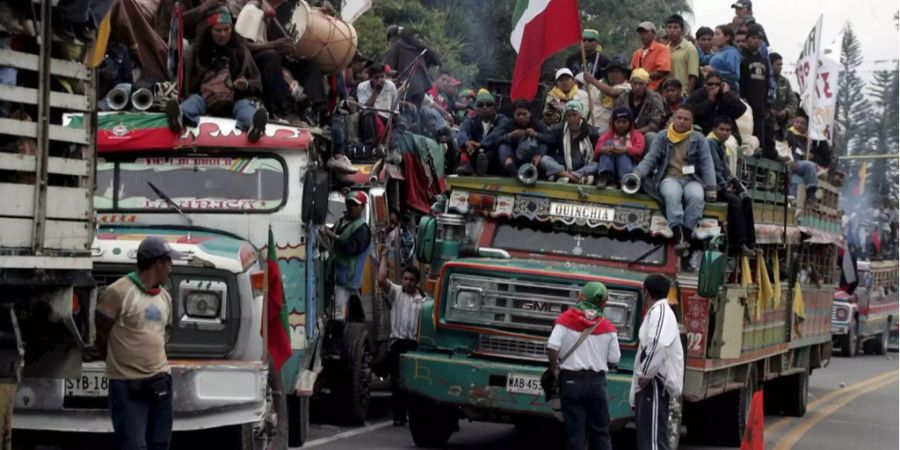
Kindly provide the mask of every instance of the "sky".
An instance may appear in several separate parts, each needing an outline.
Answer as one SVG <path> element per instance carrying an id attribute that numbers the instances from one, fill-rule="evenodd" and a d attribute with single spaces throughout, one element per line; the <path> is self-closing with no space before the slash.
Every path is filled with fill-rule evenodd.
<path id="1" fill-rule="evenodd" d="M 821 14 L 823 15 L 822 47 L 827 47 L 838 35 L 846 22 L 851 23 L 863 49 L 864 61 L 858 72 L 865 79 L 871 78 L 873 70 L 885 70 L 896 67 L 896 62 L 876 62 L 876 60 L 892 60 L 898 58 L 900 33 L 895 26 L 893 15 L 900 7 L 900 0 L 753 0 L 754 17 L 765 29 L 771 44 L 770 51 L 776 51 L 784 57 L 785 72 L 791 72 L 800 53 L 803 42 Z M 703 25 L 713 28 L 717 25 L 730 22 L 734 15 L 730 0 L 692 0 L 694 18 L 686 17 L 691 26 L 692 32 Z"/>

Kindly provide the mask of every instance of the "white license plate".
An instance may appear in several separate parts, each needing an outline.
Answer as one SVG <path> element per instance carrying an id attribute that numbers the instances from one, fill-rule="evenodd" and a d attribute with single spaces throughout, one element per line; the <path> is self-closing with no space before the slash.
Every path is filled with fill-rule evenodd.
<path id="1" fill-rule="evenodd" d="M 108 397 L 108 380 L 106 376 L 100 373 L 83 373 L 81 377 L 73 378 L 69 378 L 65 380 L 65 395 L 68 397 Z"/>
<path id="2" fill-rule="evenodd" d="M 529 375 L 510 373 L 507 375 L 506 390 L 511 393 L 515 393 L 536 395 L 540 395 L 543 393 L 540 382 L 540 377 Z"/>

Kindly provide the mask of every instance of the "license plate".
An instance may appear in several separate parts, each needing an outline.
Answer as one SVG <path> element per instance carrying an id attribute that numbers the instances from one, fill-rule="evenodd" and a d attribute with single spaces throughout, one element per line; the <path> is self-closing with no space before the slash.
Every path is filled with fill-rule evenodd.
<path id="1" fill-rule="evenodd" d="M 106 376 L 100 373 L 84 373 L 81 377 L 65 379 L 65 395 L 68 397 L 108 397 L 108 380 Z"/>
<path id="2" fill-rule="evenodd" d="M 507 376 L 506 390 L 511 393 L 515 393 L 536 395 L 540 395 L 543 393 L 540 382 L 540 377 L 529 375 L 509 373 Z"/>

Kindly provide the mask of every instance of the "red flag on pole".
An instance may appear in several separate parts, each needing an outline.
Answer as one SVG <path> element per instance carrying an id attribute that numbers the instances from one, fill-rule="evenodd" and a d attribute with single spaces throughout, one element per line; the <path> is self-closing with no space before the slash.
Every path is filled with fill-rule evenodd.
<path id="1" fill-rule="evenodd" d="M 268 278 L 267 314 L 266 315 L 268 339 L 268 349 L 276 370 L 280 370 L 285 361 L 290 358 L 292 352 L 289 335 L 289 327 L 279 267 L 276 254 L 276 246 L 273 233 L 270 227 L 268 239 L 268 249 L 266 259 Z"/>
<path id="2" fill-rule="evenodd" d="M 541 67 L 545 59 L 568 46 L 581 42 L 581 24 L 577 0 L 518 0 L 512 18 L 513 30 L 510 39 L 511 44 L 518 55 L 514 70 L 510 96 L 514 100 L 522 99 L 531 100 L 536 93 L 541 71 Z"/>

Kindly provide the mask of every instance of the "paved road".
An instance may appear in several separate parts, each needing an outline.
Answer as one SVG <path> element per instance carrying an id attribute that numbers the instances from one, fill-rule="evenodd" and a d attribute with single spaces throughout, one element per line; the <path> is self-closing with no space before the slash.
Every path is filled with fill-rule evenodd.
<path id="1" fill-rule="evenodd" d="M 898 438 L 898 354 L 891 353 L 887 356 L 861 356 L 850 359 L 834 357 L 829 367 L 815 372 L 810 380 L 809 410 L 804 418 L 766 417 L 765 435 L 766 449 L 785 450 L 844 450 L 848 448 L 887 449 L 900 449 Z M 379 450 L 415 448 L 407 428 L 398 428 L 391 425 L 386 405 L 387 399 L 376 399 L 374 406 L 373 417 L 368 426 L 360 428 L 344 428 L 321 424 L 313 425 L 311 440 L 303 448 L 314 448 L 318 450 Z M 448 449 L 491 450 L 529 448 L 552 449 L 556 434 L 551 430 L 518 431 L 507 425 L 460 422 L 460 432 L 451 437 Z M 614 449 L 632 448 L 633 436 L 626 432 L 614 435 Z M 709 450 L 719 448 L 683 445 L 684 450 Z"/>

